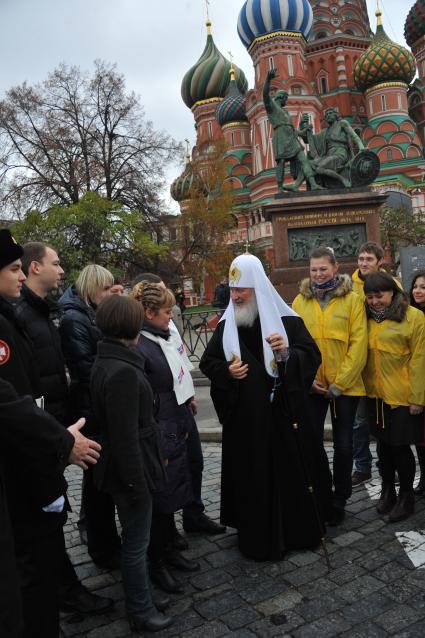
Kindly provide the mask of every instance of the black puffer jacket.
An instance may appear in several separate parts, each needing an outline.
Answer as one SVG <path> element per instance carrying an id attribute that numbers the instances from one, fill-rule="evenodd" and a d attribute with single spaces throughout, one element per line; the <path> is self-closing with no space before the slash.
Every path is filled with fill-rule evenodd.
<path id="1" fill-rule="evenodd" d="M 71 379 L 70 396 L 70 404 L 72 408 L 71 417 L 77 418 L 82 417 L 86 418 L 85 434 L 96 434 L 96 428 L 93 422 L 90 398 L 90 379 L 91 371 L 97 352 L 97 344 L 102 335 L 95 322 L 95 308 L 85 303 L 83 299 L 76 293 L 75 287 L 71 286 L 58 301 L 63 313 L 59 328 L 62 344 L 62 349 Z"/>
<path id="2" fill-rule="evenodd" d="M 40 390 L 45 400 L 45 409 L 64 425 L 70 425 L 67 419 L 67 407 L 68 389 L 65 371 L 65 363 L 61 348 L 61 342 L 58 330 L 49 316 L 56 310 L 56 303 L 42 298 L 36 294 L 28 287 L 24 285 L 22 289 L 21 297 L 15 306 L 15 311 L 19 321 L 30 338 L 37 362 L 40 378 Z"/>

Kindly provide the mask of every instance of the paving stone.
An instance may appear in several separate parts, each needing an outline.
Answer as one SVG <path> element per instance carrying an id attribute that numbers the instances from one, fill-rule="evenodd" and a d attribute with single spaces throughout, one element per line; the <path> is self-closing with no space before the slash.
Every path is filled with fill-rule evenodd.
<path id="1" fill-rule="evenodd" d="M 218 567 L 226 565 L 226 564 L 238 561 L 240 558 L 240 551 L 236 548 L 226 549 L 217 551 L 207 556 L 207 560 L 212 567 Z"/>
<path id="2" fill-rule="evenodd" d="M 216 569 L 207 571 L 205 573 L 199 574 L 195 576 L 190 579 L 191 584 L 196 588 L 200 590 L 205 590 L 214 587 L 223 583 L 227 581 L 231 580 L 231 576 L 223 570 Z"/>
<path id="3" fill-rule="evenodd" d="M 404 580 L 397 582 L 393 582 L 388 584 L 385 589 L 385 593 L 393 600 L 398 603 L 410 602 L 410 599 L 414 598 L 418 593 L 419 589 L 416 585 L 412 583 L 406 578 Z"/>
<path id="4" fill-rule="evenodd" d="M 317 562 L 312 565 L 305 567 L 299 569 L 294 571 L 287 574 L 285 578 L 293 585 L 301 585 L 305 583 L 320 577 L 327 573 L 327 569 L 326 565 L 322 562 Z"/>
<path id="5" fill-rule="evenodd" d="M 339 585 L 342 585 L 355 579 L 360 577 L 366 573 L 366 569 L 360 565 L 355 563 L 351 562 L 333 570 L 329 574 L 329 578 Z"/>
<path id="6" fill-rule="evenodd" d="M 243 627 L 262 617 L 254 608 L 250 607 L 242 607 L 225 614 L 221 615 L 220 620 L 232 630 L 238 629 Z"/>
<path id="7" fill-rule="evenodd" d="M 392 635 L 401 630 L 405 630 L 408 626 L 417 622 L 421 618 L 423 619 L 421 612 L 416 609 L 414 609 L 405 604 L 401 605 L 398 605 L 388 610 L 384 613 L 374 618 L 374 622 L 382 627 Z"/>
<path id="8" fill-rule="evenodd" d="M 71 637 L 77 635 L 86 635 L 91 630 L 104 625 L 106 619 L 102 616 L 97 616 L 83 617 L 75 614 L 73 615 L 66 615 L 61 618 L 61 625 L 62 631 L 65 637 Z"/>
<path id="9" fill-rule="evenodd" d="M 354 602 L 350 605 L 347 605 L 341 609 L 341 613 L 351 624 L 362 623 L 366 620 L 374 618 L 385 610 L 390 609 L 394 606 L 394 601 L 383 593 L 377 592 L 372 595 Z"/>
<path id="10" fill-rule="evenodd" d="M 400 631 L 396 634 L 397 638 L 424 638 L 425 633 L 424 626 L 424 622 L 423 620 L 419 622 L 409 626 L 406 630 Z"/>
<path id="11" fill-rule="evenodd" d="M 203 617 L 209 620 L 215 618 L 220 617 L 227 612 L 235 609 L 243 605 L 243 601 L 240 596 L 235 593 L 226 593 L 226 595 L 214 597 L 214 598 L 194 604 L 194 609 Z"/>
<path id="12" fill-rule="evenodd" d="M 343 546 L 348 546 L 359 540 L 364 538 L 364 535 L 355 531 L 351 531 L 346 533 L 335 538 L 333 542 L 338 545 Z"/>
<path id="13" fill-rule="evenodd" d="M 239 591 L 240 596 L 249 603 L 254 605 L 260 602 L 268 599 L 287 590 L 288 586 L 285 582 L 277 580 L 272 581 L 264 581 L 247 587 Z"/>
<path id="14" fill-rule="evenodd" d="M 408 574 L 412 569 L 412 567 L 409 568 L 402 565 L 397 561 L 394 560 L 375 570 L 374 569 L 373 575 L 387 583 L 393 581 L 398 581 Z"/>
<path id="15" fill-rule="evenodd" d="M 341 634 L 341 638 L 385 638 L 389 635 L 385 630 L 371 622 L 366 622 L 359 625 L 348 631 Z"/>
<path id="16" fill-rule="evenodd" d="M 346 601 L 333 592 L 331 593 L 327 593 L 310 600 L 308 600 L 298 605 L 294 608 L 294 612 L 298 614 L 308 622 L 311 622 L 322 617 L 338 610 L 346 604 Z"/>
<path id="17" fill-rule="evenodd" d="M 199 627 L 177 634 L 182 638 L 199 638 L 201 630 L 202 634 L 202 638 L 216 638 L 228 635 L 229 631 L 225 624 L 219 621 L 215 620 L 202 625 L 202 630 L 199 629 Z M 161 636 L 162 631 L 157 635 Z"/>
<path id="18" fill-rule="evenodd" d="M 293 635 L 292 633 L 294 629 L 303 625 L 305 620 L 297 614 L 289 610 L 287 610 L 280 614 L 280 620 L 279 624 L 274 624 L 270 617 L 251 624 L 249 627 L 253 632 L 261 638 L 270 638 L 276 636 L 282 636 Z"/>
<path id="19" fill-rule="evenodd" d="M 299 603 L 303 600 L 302 594 L 295 589 L 290 589 L 279 595 L 256 604 L 255 608 L 261 613 L 266 616 L 270 616 L 273 614 L 281 613 L 294 608 Z"/>
<path id="20" fill-rule="evenodd" d="M 340 635 L 345 631 L 351 629 L 351 626 L 338 612 L 319 619 L 311 623 L 309 623 L 295 630 L 292 634 L 295 638 L 329 638 Z"/>
<path id="21" fill-rule="evenodd" d="M 90 631 L 86 634 L 87 638 L 116 638 L 121 636 L 128 635 L 129 631 L 129 623 L 125 620 L 118 620 L 111 623 L 97 628 Z"/>
<path id="22" fill-rule="evenodd" d="M 300 552 L 295 554 L 291 554 L 288 560 L 294 564 L 294 565 L 299 567 L 311 564 L 321 559 L 321 556 L 314 552 L 310 552 L 306 551 L 307 552 Z"/>
<path id="23" fill-rule="evenodd" d="M 346 600 L 351 603 L 363 597 L 366 597 L 385 586 L 382 582 L 370 575 L 366 575 L 356 579 L 338 589 L 338 594 Z"/>
<path id="24" fill-rule="evenodd" d="M 111 573 L 105 573 L 94 575 L 84 579 L 82 582 L 84 586 L 91 590 L 95 590 L 111 585 L 115 584 L 115 579 Z"/>

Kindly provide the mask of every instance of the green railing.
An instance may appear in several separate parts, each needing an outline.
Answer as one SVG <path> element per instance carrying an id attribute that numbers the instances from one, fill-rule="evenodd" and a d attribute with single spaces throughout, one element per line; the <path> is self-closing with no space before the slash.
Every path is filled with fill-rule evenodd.
<path id="1" fill-rule="evenodd" d="M 182 338 L 186 348 L 189 358 L 194 362 L 199 362 L 214 331 L 215 327 L 210 327 L 210 322 L 221 316 L 222 310 L 216 309 L 199 311 L 185 311 L 183 314 L 183 333 Z"/>

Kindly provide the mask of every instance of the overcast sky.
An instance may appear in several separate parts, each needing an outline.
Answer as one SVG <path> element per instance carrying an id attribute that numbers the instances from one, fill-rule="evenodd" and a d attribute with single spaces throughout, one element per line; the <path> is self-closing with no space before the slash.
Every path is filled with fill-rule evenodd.
<path id="1" fill-rule="evenodd" d="M 205 0 L 0 0 L 0 97 L 12 86 L 26 81 L 31 84 L 43 80 L 51 70 L 61 62 L 78 65 L 91 71 L 93 60 L 97 58 L 116 63 L 119 71 L 125 75 L 128 88 L 140 95 L 148 119 L 153 121 L 155 128 L 166 130 L 178 140 L 188 137 L 193 144 L 195 137 L 193 114 L 182 102 L 180 94 L 181 81 L 186 71 L 196 62 L 203 50 L 206 38 L 205 19 Z M 226 57 L 231 49 L 236 64 L 244 70 L 251 88 L 253 82 L 252 63 L 237 34 L 237 17 L 244 0 L 210 0 L 210 15 L 213 25 L 213 34 L 216 45 Z M 385 27 L 389 37 L 404 44 L 403 33 L 405 18 L 415 0 L 381 0 Z M 372 29 L 375 30 L 375 18 L 376 0 L 367 0 Z M 168 170 L 171 176 L 180 174 L 180 166 Z"/>

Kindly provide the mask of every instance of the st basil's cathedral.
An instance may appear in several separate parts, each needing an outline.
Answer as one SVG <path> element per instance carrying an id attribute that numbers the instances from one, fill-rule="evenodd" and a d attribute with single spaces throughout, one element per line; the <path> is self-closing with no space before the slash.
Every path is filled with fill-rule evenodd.
<path id="1" fill-rule="evenodd" d="M 224 56 L 214 44 L 211 22 L 207 19 L 207 40 L 202 55 L 183 77 L 181 88 L 182 99 L 194 116 L 197 142 L 187 157 L 184 171 L 171 185 L 171 194 L 182 210 L 190 194 L 193 166 L 207 152 L 210 145 L 219 140 L 225 140 L 227 174 L 233 188 L 235 225 L 228 238 L 232 242 L 248 242 L 262 252 L 267 260 L 273 263 L 272 227 L 263 214 L 263 207 L 274 198 L 277 191 L 272 143 L 272 132 L 262 97 L 263 86 L 269 69 L 276 69 L 277 77 L 272 83 L 273 90 L 283 89 L 289 93 L 287 108 L 297 129 L 303 114 L 308 114 L 315 133 L 323 128 L 322 118 L 325 108 L 334 107 L 362 137 L 367 148 L 378 154 L 382 170 L 371 188 L 388 193 L 388 205 L 403 206 L 414 213 L 425 209 L 425 0 L 417 0 L 406 17 L 405 38 L 411 50 L 395 42 L 386 34 L 380 9 L 376 13 L 376 30 L 372 32 L 365 0 L 246 0 L 240 10 L 237 31 L 252 60 L 254 68 L 254 87 L 248 88 L 244 71 Z"/>

